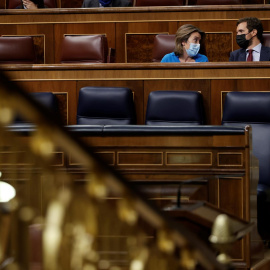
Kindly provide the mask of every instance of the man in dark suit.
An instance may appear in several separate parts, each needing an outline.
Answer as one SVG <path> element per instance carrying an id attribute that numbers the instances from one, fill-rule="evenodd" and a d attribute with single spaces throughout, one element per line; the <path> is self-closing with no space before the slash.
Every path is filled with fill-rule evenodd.
<path id="1" fill-rule="evenodd" d="M 237 28 L 236 30 L 237 34 L 236 38 L 237 44 L 242 48 L 237 50 L 230 53 L 229 61 L 270 61 L 270 48 L 262 45 L 263 41 L 263 27 L 261 21 L 257 18 L 251 17 L 243 18 L 238 20 L 237 24 Z"/>
<path id="2" fill-rule="evenodd" d="M 132 4 L 130 0 L 84 0 L 82 6 L 82 8 L 87 8 L 104 7 L 127 7 L 132 6 Z"/>

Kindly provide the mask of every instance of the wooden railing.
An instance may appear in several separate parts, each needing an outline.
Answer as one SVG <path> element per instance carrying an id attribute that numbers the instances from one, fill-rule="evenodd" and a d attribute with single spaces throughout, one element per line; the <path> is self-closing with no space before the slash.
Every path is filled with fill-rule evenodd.
<path id="1" fill-rule="evenodd" d="M 115 62 L 120 63 L 125 63 L 152 62 L 153 37 L 157 34 L 162 33 L 175 34 L 178 28 L 183 24 L 190 23 L 198 27 L 206 32 L 206 40 L 205 44 L 207 56 L 211 62 L 223 62 L 228 61 L 230 52 L 239 48 L 236 42 L 236 23 L 239 18 L 244 17 L 257 17 L 261 19 L 264 26 L 264 32 L 270 32 L 269 19 L 270 5 L 257 5 L 225 6 L 194 6 L 172 7 L 132 7 L 128 8 L 88 9 L 43 9 L 31 11 L 21 10 L 0 10 L 0 36 L 19 36 L 30 35 L 34 37 L 37 52 L 40 63 L 52 64 L 60 62 L 62 39 L 64 35 L 106 34 L 110 48 L 114 48 L 116 52 Z"/>

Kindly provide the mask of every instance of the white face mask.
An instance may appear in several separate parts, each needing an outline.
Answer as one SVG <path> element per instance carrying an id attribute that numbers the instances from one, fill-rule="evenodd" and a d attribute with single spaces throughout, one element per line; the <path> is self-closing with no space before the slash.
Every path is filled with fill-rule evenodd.
<path id="1" fill-rule="evenodd" d="M 197 55 L 200 49 L 200 44 L 190 43 L 190 45 L 189 49 L 186 50 L 187 53 L 189 57 L 193 57 Z"/>

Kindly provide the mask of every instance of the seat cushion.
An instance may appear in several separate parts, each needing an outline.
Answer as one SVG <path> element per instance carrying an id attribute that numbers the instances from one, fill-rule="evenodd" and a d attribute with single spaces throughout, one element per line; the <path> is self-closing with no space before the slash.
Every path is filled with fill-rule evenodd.
<path id="1" fill-rule="evenodd" d="M 146 118 L 146 124 L 149 125 L 198 125 L 203 124 L 204 114 L 203 109 L 202 98 L 200 93 L 193 91 L 154 91 L 149 94 L 147 107 Z"/>
<path id="2" fill-rule="evenodd" d="M 103 63 L 107 62 L 108 49 L 107 38 L 103 35 L 86 35 L 84 36 L 65 36 L 63 40 L 62 47 L 62 52 L 61 63 Z"/>
<path id="3" fill-rule="evenodd" d="M 34 64 L 36 61 L 33 39 L 31 36 L 25 36 L 21 37 L 20 36 L 16 37 L 0 37 L 0 63 L 3 64 Z"/>

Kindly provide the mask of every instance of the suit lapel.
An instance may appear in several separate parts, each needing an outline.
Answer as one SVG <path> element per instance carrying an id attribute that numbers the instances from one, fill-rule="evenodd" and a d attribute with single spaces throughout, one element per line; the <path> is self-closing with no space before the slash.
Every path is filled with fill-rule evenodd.
<path id="1" fill-rule="evenodd" d="M 260 61 L 269 61 L 270 59 L 270 48 L 262 46 L 261 51 L 260 57 Z"/>
<path id="2" fill-rule="evenodd" d="M 237 61 L 246 61 L 246 50 L 245 49 L 241 49 L 240 53 L 239 54 L 239 60 Z"/>

